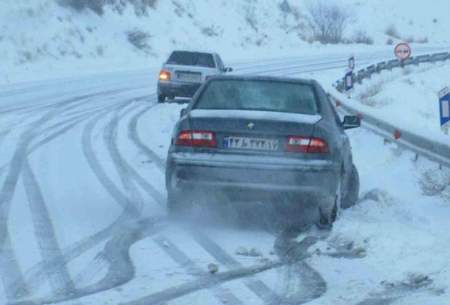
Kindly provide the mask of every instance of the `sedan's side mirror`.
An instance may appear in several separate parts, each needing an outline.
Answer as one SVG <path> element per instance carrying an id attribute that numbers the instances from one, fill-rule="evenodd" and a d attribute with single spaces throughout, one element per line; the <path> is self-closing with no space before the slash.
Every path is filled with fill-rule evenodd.
<path id="1" fill-rule="evenodd" d="M 187 113 L 187 108 L 183 108 L 182 110 L 181 108 L 180 114 L 180 118 L 186 115 Z"/>
<path id="2" fill-rule="evenodd" d="M 357 128 L 361 126 L 361 119 L 357 116 L 344 116 L 344 119 L 342 125 L 344 129 L 348 129 Z"/>
<path id="3" fill-rule="evenodd" d="M 224 72 L 232 72 L 233 70 L 234 69 L 230 67 L 226 67 L 225 69 L 224 67 Z"/>

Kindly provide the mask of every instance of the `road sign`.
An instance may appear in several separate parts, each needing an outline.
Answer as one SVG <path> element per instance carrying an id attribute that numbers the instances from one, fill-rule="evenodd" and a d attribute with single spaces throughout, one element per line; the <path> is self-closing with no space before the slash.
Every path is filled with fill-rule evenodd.
<path id="1" fill-rule="evenodd" d="M 352 56 L 348 59 L 348 68 L 353 71 L 355 67 L 355 58 L 356 57 Z"/>
<path id="2" fill-rule="evenodd" d="M 440 91 L 439 96 L 440 119 L 440 125 L 445 134 L 448 134 L 448 130 L 450 123 L 450 92 L 448 88 L 447 87 Z"/>
<path id="3" fill-rule="evenodd" d="M 352 90 L 354 86 L 353 77 L 353 71 L 351 70 L 349 70 L 345 75 L 344 81 L 345 85 L 345 90 L 348 91 Z"/>
<path id="4" fill-rule="evenodd" d="M 396 45 L 394 51 L 396 57 L 401 61 L 403 61 L 407 59 L 411 56 L 412 52 L 410 47 L 408 43 L 400 43 Z"/>

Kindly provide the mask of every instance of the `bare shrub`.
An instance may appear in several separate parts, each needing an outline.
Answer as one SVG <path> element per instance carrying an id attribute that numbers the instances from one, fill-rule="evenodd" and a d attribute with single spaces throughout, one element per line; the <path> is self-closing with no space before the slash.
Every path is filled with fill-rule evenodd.
<path id="1" fill-rule="evenodd" d="M 127 5 L 131 5 L 135 8 L 136 15 L 143 15 L 147 14 L 148 8 L 154 8 L 157 0 L 58 0 L 58 3 L 64 7 L 68 7 L 77 11 L 82 11 L 86 9 L 89 9 L 100 15 L 102 15 L 106 6 L 110 6 L 114 10 L 120 13 L 124 10 Z"/>
<path id="2" fill-rule="evenodd" d="M 429 42 L 429 41 L 428 37 L 424 37 L 420 38 L 416 39 L 416 40 L 415 42 L 420 44 L 424 44 Z"/>
<path id="3" fill-rule="evenodd" d="M 249 27 L 250 27 L 256 32 L 258 32 L 258 19 L 255 12 L 255 8 L 253 4 L 252 3 L 248 3 L 245 7 L 245 20 Z"/>
<path id="4" fill-rule="evenodd" d="M 287 0 L 283 0 L 278 6 L 279 6 L 279 8 L 283 13 L 288 14 L 292 13 L 292 8 L 288 1 Z"/>
<path id="5" fill-rule="evenodd" d="M 220 29 L 219 29 L 213 25 L 214 26 L 205 27 L 201 29 L 202 34 L 209 37 L 216 37 L 220 35 Z"/>
<path id="6" fill-rule="evenodd" d="M 149 40 L 152 36 L 148 33 L 137 29 L 136 30 L 130 31 L 127 34 L 127 38 L 130 43 L 138 49 L 147 52 L 149 52 L 151 48 L 149 44 Z"/>
<path id="7" fill-rule="evenodd" d="M 392 38 L 388 38 L 386 41 L 386 44 L 389 45 L 393 45 L 394 44 L 394 40 Z"/>
<path id="8" fill-rule="evenodd" d="M 125 9 L 128 4 L 133 6 L 135 11 L 136 16 L 143 16 L 148 15 L 148 10 L 149 8 L 154 9 L 156 5 L 157 0 L 103 0 L 107 3 L 106 4 L 111 6 L 113 10 L 117 11 L 121 14 Z"/>
<path id="9" fill-rule="evenodd" d="M 28 63 L 34 61 L 35 57 L 35 55 L 33 53 L 28 50 L 24 51 L 19 51 L 18 54 L 19 60 L 19 64 L 23 64 Z"/>
<path id="10" fill-rule="evenodd" d="M 86 9 L 90 9 L 96 13 L 100 15 L 103 14 L 103 8 L 105 4 L 105 0 L 59 0 L 60 5 L 71 8 L 77 11 L 81 11 Z"/>
<path id="11" fill-rule="evenodd" d="M 350 20 L 351 16 L 348 9 L 336 3 L 329 3 L 331 1 L 319 0 L 311 4 L 308 9 L 310 17 L 310 23 L 316 40 L 322 43 L 329 43 L 336 44 L 342 42 L 343 34 Z"/>
<path id="12" fill-rule="evenodd" d="M 392 38 L 400 39 L 400 35 L 396 27 L 394 27 L 396 26 L 391 24 L 391 25 L 388 26 L 385 31 L 385 34 L 391 37 Z"/>
<path id="13" fill-rule="evenodd" d="M 371 45 L 375 44 L 374 43 L 373 39 L 364 31 L 360 30 L 355 33 L 353 38 L 353 42 L 356 43 Z"/>
<path id="14" fill-rule="evenodd" d="M 410 36 L 407 37 L 403 39 L 403 40 L 408 43 L 414 43 L 415 41 L 414 37 Z"/>

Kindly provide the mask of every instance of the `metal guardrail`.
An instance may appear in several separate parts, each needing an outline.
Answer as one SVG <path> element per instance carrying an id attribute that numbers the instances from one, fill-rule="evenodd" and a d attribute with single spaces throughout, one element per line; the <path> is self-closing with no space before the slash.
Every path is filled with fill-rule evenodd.
<path id="1" fill-rule="evenodd" d="M 382 136 L 386 139 L 394 141 L 400 145 L 413 151 L 416 153 L 447 167 L 450 167 L 450 144 L 434 141 L 401 128 L 399 128 L 381 119 L 360 111 L 359 110 L 338 98 L 331 93 L 330 95 L 335 100 L 336 107 L 341 108 L 344 112 L 357 115 L 362 119 L 363 126 Z M 370 79 L 372 75 L 385 70 L 391 70 L 398 67 L 410 65 L 418 65 L 422 63 L 429 63 L 450 60 L 450 52 L 444 52 L 414 57 L 410 58 L 402 63 L 398 60 L 393 60 L 381 62 L 358 71 L 354 76 L 355 82 L 361 84 L 366 79 Z M 335 83 L 336 90 L 340 93 L 344 93 L 344 81 L 341 80 Z"/>
<path id="2" fill-rule="evenodd" d="M 418 65 L 422 63 L 434 63 L 436 62 L 450 60 L 450 52 L 442 52 L 440 53 L 428 54 L 415 57 L 411 57 L 406 60 L 402 62 L 397 59 L 390 60 L 377 63 L 369 66 L 364 69 L 359 70 L 356 74 L 353 75 L 355 82 L 360 84 L 366 79 L 371 79 L 372 75 L 381 73 L 383 71 L 390 70 L 404 66 L 403 67 L 411 65 Z M 340 80 L 335 83 L 336 89 L 341 92 L 345 91 L 344 90 L 344 80 Z"/>

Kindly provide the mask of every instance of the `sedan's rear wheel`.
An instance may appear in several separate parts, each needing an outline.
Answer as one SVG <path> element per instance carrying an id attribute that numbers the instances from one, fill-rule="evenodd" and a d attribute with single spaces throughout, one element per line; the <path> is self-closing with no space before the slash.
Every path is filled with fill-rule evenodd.
<path id="1" fill-rule="evenodd" d="M 341 207 L 342 199 L 342 194 L 341 181 L 340 181 L 337 188 L 335 197 L 334 198 L 333 203 L 330 208 L 319 207 L 319 219 L 318 226 L 321 228 L 327 229 L 331 229 L 332 225 L 336 220 L 340 211 Z"/>
<path id="2" fill-rule="evenodd" d="M 158 97 L 158 103 L 162 103 L 166 100 L 166 96 L 161 94 L 159 94 Z"/>
<path id="3" fill-rule="evenodd" d="M 357 203 L 359 195 L 360 182 L 359 178 L 359 174 L 355 165 L 353 165 L 346 191 L 342 201 L 342 208 L 345 209 L 349 208 L 353 206 Z"/>

